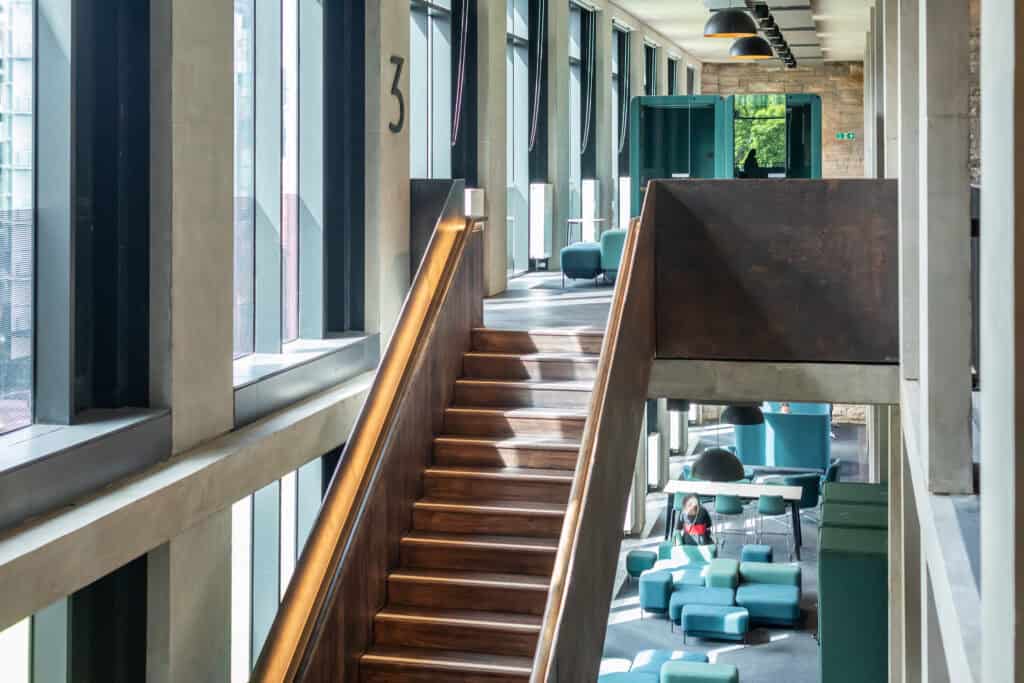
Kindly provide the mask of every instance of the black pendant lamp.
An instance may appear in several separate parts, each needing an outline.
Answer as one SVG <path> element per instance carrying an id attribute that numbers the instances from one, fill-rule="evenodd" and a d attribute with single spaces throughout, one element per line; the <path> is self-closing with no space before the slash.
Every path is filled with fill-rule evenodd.
<path id="1" fill-rule="evenodd" d="M 732 45 L 730 51 L 730 58 L 736 60 L 762 60 L 773 59 L 774 55 L 768 42 L 758 36 L 738 38 Z"/>
<path id="2" fill-rule="evenodd" d="M 756 36 L 758 32 L 756 21 L 744 10 L 737 8 L 729 8 L 714 12 L 705 24 L 704 31 L 704 38 L 739 38 Z"/>
<path id="3" fill-rule="evenodd" d="M 765 423 L 763 413 L 760 407 L 756 405 L 729 405 L 723 412 L 721 416 L 721 422 L 727 423 L 733 425 L 746 426 L 756 425 Z"/>
<path id="4" fill-rule="evenodd" d="M 735 454 L 723 448 L 716 447 L 705 450 L 697 459 L 692 466 L 691 475 L 694 479 L 705 481 L 734 482 L 743 479 L 745 475 L 742 462 Z"/>

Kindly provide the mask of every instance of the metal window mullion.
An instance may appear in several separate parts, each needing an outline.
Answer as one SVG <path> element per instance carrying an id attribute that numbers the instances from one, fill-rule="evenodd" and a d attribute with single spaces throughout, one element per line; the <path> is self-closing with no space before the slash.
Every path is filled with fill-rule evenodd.
<path id="1" fill-rule="evenodd" d="M 299 337 L 315 339 L 326 337 L 328 331 L 324 311 L 324 251 L 324 147 L 325 141 L 324 110 L 324 9 L 320 0 L 299 0 L 298 81 L 299 104 L 298 119 L 298 187 Z"/>
<path id="2" fill-rule="evenodd" d="M 31 618 L 30 651 L 30 683 L 70 683 L 70 622 L 69 597 L 63 597 L 47 607 L 34 614 Z"/>
<path id="3" fill-rule="evenodd" d="M 282 21 L 280 0 L 254 0 L 254 171 L 255 232 L 254 237 L 255 266 L 254 271 L 254 350 L 258 353 L 280 353 L 282 344 L 282 300 L 283 292 L 282 249 L 282 128 L 283 121 L 282 60 Z"/>

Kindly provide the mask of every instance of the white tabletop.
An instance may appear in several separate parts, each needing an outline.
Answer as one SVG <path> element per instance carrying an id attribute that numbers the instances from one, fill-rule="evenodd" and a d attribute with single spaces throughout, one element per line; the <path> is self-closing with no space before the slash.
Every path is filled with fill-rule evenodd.
<path id="1" fill-rule="evenodd" d="M 762 495 L 772 495 L 779 496 L 788 501 L 800 501 L 803 492 L 801 486 L 726 482 L 701 481 L 697 480 L 670 480 L 663 489 L 667 493 L 689 493 L 701 495 L 731 495 L 743 498 L 755 499 Z"/>

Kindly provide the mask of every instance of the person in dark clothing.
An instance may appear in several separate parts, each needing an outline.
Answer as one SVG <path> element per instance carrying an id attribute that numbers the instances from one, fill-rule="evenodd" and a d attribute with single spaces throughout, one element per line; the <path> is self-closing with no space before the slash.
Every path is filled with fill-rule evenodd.
<path id="1" fill-rule="evenodd" d="M 679 543 L 683 545 L 713 545 L 714 541 L 711 534 L 712 525 L 710 516 L 706 509 L 701 505 L 698 496 L 690 494 L 684 499 L 682 512 L 676 526 L 681 539 Z"/>
<path id="2" fill-rule="evenodd" d="M 748 153 L 744 162 L 744 170 L 746 177 L 751 178 L 756 176 L 760 167 L 758 162 L 756 149 L 751 148 Z"/>

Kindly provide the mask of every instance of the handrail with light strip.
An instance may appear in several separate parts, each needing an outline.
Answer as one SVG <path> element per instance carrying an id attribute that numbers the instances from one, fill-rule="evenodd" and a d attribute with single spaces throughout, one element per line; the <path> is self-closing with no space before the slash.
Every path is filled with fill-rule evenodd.
<path id="1" fill-rule="evenodd" d="M 333 601 L 335 589 L 365 509 L 400 407 L 416 368 L 422 357 L 474 229 L 474 220 L 459 218 L 438 224 L 402 309 L 397 325 L 382 359 L 374 382 L 351 435 L 318 517 L 303 551 L 256 666 L 251 680 L 260 683 L 290 683 L 301 679 L 313 653 Z"/>
<path id="2" fill-rule="evenodd" d="M 653 309 L 627 317 L 627 304 L 651 296 L 653 292 L 637 290 L 650 287 L 652 281 L 635 282 L 637 258 L 650 258 L 650 242 L 644 242 L 643 254 L 639 248 L 642 238 L 649 241 L 651 236 L 642 232 L 651 228 L 642 225 L 639 219 L 633 219 L 624 246 L 618 280 L 613 296 L 587 420 L 554 565 L 551 585 L 533 665 L 531 683 L 549 683 L 557 678 L 555 670 L 560 628 L 565 617 L 566 599 L 572 573 L 586 563 L 576 556 L 579 550 L 581 525 L 586 507 L 599 502 L 587 499 L 597 456 L 614 457 L 603 440 L 607 432 L 602 432 L 602 423 L 610 419 L 614 408 L 608 405 L 611 380 L 615 362 L 622 363 L 625 356 L 635 352 L 630 345 L 636 344 L 635 355 L 630 358 L 642 368 L 653 360 Z M 652 329 L 645 334 L 631 327 L 634 318 L 650 324 Z M 638 342 L 634 334 L 645 340 Z M 612 429 L 609 423 L 604 425 L 605 429 Z M 646 398 L 646 386 L 642 387 Z"/>

